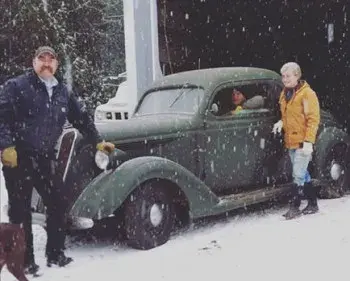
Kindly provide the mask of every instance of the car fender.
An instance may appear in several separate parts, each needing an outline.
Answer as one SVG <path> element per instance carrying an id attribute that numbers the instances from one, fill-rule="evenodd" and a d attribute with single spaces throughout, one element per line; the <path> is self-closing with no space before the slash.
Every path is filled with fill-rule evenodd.
<path id="1" fill-rule="evenodd" d="M 181 188 L 188 200 L 191 218 L 200 217 L 207 214 L 205 210 L 210 210 L 219 203 L 219 198 L 200 180 L 192 173 L 180 165 L 170 160 L 164 158 L 152 156 L 144 156 L 131 159 L 121 164 L 120 166 L 113 170 L 106 171 L 97 176 L 93 181 L 88 184 L 73 205 L 70 211 L 71 216 L 95 219 L 100 219 L 110 216 L 119 208 L 132 192 L 136 188 L 142 183 L 151 179 L 163 179 L 171 182 Z"/>
<path id="2" fill-rule="evenodd" d="M 325 128 L 319 135 L 315 143 L 315 148 L 314 163 L 316 170 L 316 178 L 322 177 L 323 169 L 325 164 L 326 158 L 332 147 L 338 144 L 342 143 L 346 145 L 348 150 L 350 146 L 350 136 L 344 131 L 338 128 Z"/>

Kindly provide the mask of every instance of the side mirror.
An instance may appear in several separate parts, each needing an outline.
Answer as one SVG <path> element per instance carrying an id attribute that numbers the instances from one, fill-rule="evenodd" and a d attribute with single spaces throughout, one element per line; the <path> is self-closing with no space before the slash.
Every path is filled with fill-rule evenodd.
<path id="1" fill-rule="evenodd" d="M 218 105 L 215 103 L 214 102 L 211 106 L 210 112 L 215 115 L 217 115 L 217 114 L 219 111 Z"/>

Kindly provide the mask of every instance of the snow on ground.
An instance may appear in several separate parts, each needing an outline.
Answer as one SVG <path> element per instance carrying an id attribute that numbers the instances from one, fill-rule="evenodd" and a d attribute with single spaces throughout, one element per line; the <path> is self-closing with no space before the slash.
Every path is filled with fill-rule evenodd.
<path id="1" fill-rule="evenodd" d="M 350 196 L 338 199 L 319 201 L 320 213 L 303 217 L 290 221 L 285 221 L 281 215 L 286 208 L 270 209 L 264 212 L 251 212 L 246 214 L 208 220 L 204 225 L 196 225 L 173 236 L 168 243 L 160 247 L 147 251 L 139 251 L 131 249 L 121 244 L 112 245 L 108 242 L 89 243 L 85 244 L 77 243 L 68 243 L 67 254 L 74 258 L 75 262 L 64 268 L 49 268 L 45 267 L 44 250 L 47 235 L 40 226 L 34 226 L 35 240 L 35 249 L 37 261 L 42 268 L 43 276 L 29 280 L 62 281 L 82 280 L 86 281 L 105 280 L 164 280 L 168 281 L 193 280 L 271 280 L 349 280 L 350 228 L 349 224 L 350 208 Z M 16 280 L 5 269 L 2 274 L 3 280 L 8 281 Z M 3 181 L 1 181 L 1 207 L 6 204 Z M 1 220 L 6 222 L 6 217 L 2 213 Z"/>

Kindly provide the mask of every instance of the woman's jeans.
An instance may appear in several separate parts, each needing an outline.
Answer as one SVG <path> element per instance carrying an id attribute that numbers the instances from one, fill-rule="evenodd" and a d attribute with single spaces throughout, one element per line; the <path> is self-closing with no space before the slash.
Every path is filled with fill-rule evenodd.
<path id="1" fill-rule="evenodd" d="M 289 149 L 289 155 L 291 160 L 293 173 L 292 175 L 293 177 L 293 182 L 298 186 L 304 186 L 304 183 L 307 183 L 311 181 L 311 177 L 307 169 L 308 165 L 312 158 L 311 154 L 307 155 L 301 150 L 303 149 Z"/>

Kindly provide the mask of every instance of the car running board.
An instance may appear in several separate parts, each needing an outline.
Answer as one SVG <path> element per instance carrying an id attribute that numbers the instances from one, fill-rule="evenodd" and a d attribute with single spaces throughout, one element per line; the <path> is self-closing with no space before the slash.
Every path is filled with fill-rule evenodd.
<path id="1" fill-rule="evenodd" d="M 221 212 L 221 210 L 236 209 L 249 206 L 250 205 L 261 203 L 285 195 L 291 189 L 292 185 L 290 184 L 284 184 L 286 185 L 281 185 L 274 187 L 267 187 L 256 190 L 249 192 L 228 195 L 219 197 L 219 203 L 215 207 L 217 211 Z"/>
<path id="2" fill-rule="evenodd" d="M 292 186 L 292 182 L 271 187 L 266 187 L 249 192 L 247 192 L 222 196 L 219 197 L 219 202 L 217 205 L 218 208 L 229 208 L 235 209 L 248 206 L 249 205 L 260 203 L 285 195 L 286 195 Z M 328 183 L 317 179 L 312 179 L 312 184 L 316 186 L 326 186 Z"/>

